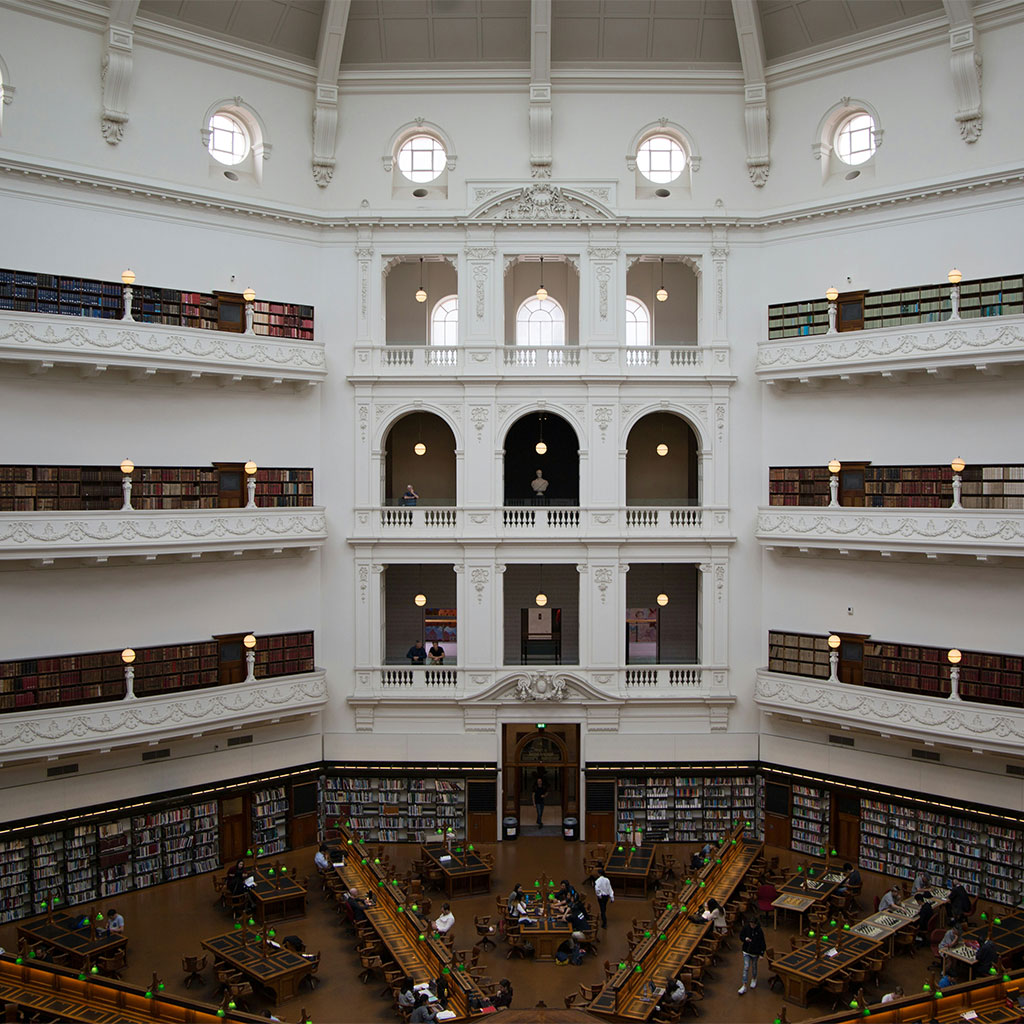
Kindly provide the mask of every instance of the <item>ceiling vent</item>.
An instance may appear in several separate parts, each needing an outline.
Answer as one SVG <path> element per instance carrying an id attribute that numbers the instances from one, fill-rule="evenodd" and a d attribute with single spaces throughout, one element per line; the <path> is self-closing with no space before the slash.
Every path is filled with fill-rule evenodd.
<path id="1" fill-rule="evenodd" d="M 229 747 L 253 743 L 253 735 L 251 734 L 228 738 L 227 745 Z"/>
<path id="2" fill-rule="evenodd" d="M 143 762 L 157 760 L 170 757 L 171 752 L 169 748 L 161 748 L 161 749 L 143 752 L 141 758 Z"/>
<path id="3" fill-rule="evenodd" d="M 911 756 L 915 758 L 936 762 L 941 760 L 939 752 L 913 748 L 911 751 Z"/>
<path id="4" fill-rule="evenodd" d="M 58 765 L 47 769 L 47 777 L 51 778 L 78 773 L 79 769 L 78 763 L 68 763 L 70 764 Z"/>
<path id="5" fill-rule="evenodd" d="M 833 734 L 829 734 L 828 741 L 831 744 L 853 748 L 855 744 L 853 738 L 845 736 Z"/>

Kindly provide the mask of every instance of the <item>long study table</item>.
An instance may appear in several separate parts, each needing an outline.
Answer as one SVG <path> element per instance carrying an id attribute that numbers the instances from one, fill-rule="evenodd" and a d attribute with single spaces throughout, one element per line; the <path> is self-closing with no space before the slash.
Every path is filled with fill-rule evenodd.
<path id="1" fill-rule="evenodd" d="M 107 935 L 105 928 L 95 929 L 90 925 L 74 926 L 87 915 L 82 911 L 62 911 L 23 922 L 17 929 L 18 939 L 24 939 L 31 945 L 42 944 L 57 954 L 67 956 L 70 966 L 80 967 L 88 960 L 93 964 L 99 956 L 109 956 L 126 947 L 127 943 L 123 935 Z"/>
<path id="2" fill-rule="evenodd" d="M 296 997 L 302 979 L 313 972 L 313 963 L 304 956 L 275 943 L 266 942 L 243 928 L 202 940 L 201 946 L 212 953 L 216 959 L 227 963 L 248 978 L 272 992 L 275 1003 Z"/>
<path id="3" fill-rule="evenodd" d="M 855 933 L 851 931 L 839 931 L 829 936 L 829 941 L 820 941 L 820 937 L 778 958 L 770 964 L 772 970 L 780 975 L 785 987 L 784 997 L 786 1001 L 806 1007 L 808 994 L 814 988 L 822 985 L 866 956 L 881 948 L 882 942 Z"/>
<path id="4" fill-rule="evenodd" d="M 1000 957 L 1005 961 L 1024 949 L 1024 916 L 1009 912 L 1004 915 L 997 916 L 990 925 L 986 924 L 973 928 L 964 935 L 964 943 L 946 950 L 946 956 L 971 966 L 975 964 L 979 945 L 990 937 L 997 948 Z"/>
<path id="5" fill-rule="evenodd" d="M 655 856 L 655 844 L 637 846 L 628 842 L 618 842 L 610 845 L 605 855 L 605 872 L 611 883 L 616 897 L 647 897 L 650 878 Z"/>
<path id="6" fill-rule="evenodd" d="M 763 843 L 743 840 L 744 826 L 735 828 L 712 854 L 705 866 L 681 892 L 678 904 L 670 905 L 655 924 L 651 934 L 635 948 L 630 958 L 603 987 L 587 1008 L 592 1014 L 617 1020 L 646 1020 L 653 1014 L 658 1002 L 656 990 L 662 986 L 667 975 L 677 975 L 711 927 L 711 923 L 692 919 L 702 904 L 711 897 L 724 906 L 741 882 L 745 874 L 763 850 Z"/>

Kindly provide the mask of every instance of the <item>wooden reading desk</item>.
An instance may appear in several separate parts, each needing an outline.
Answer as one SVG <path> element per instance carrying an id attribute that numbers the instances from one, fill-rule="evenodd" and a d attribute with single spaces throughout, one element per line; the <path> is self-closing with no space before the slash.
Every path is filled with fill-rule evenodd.
<path id="1" fill-rule="evenodd" d="M 723 905 L 729 900 L 748 870 L 763 850 L 763 843 L 743 840 L 744 825 L 738 825 L 711 855 L 702 870 L 683 886 L 677 902 L 671 903 L 655 924 L 649 937 L 645 937 L 624 964 L 604 986 L 587 1008 L 593 1014 L 614 1020 L 643 1021 L 652 1015 L 658 1003 L 657 989 L 663 985 L 666 976 L 678 974 L 711 927 L 710 922 L 692 920 L 701 905 L 711 897 Z"/>
<path id="2" fill-rule="evenodd" d="M 201 941 L 201 946 L 212 953 L 216 960 L 226 962 L 245 976 L 273 993 L 275 1003 L 296 997 L 300 981 L 312 972 L 314 962 L 286 948 L 264 940 L 244 927 Z"/>
<path id="3" fill-rule="evenodd" d="M 107 936 L 105 924 L 97 930 L 93 919 L 91 925 L 73 927 L 74 923 L 85 917 L 93 917 L 94 912 L 79 911 L 64 911 L 26 921 L 20 924 L 17 929 L 18 938 L 26 940 L 29 945 L 41 944 L 56 953 L 66 955 L 71 966 L 80 967 L 88 960 L 93 964 L 98 956 L 110 956 L 119 950 L 126 949 L 127 941 L 123 935 Z"/>
<path id="4" fill-rule="evenodd" d="M 628 842 L 612 843 L 606 852 L 604 860 L 604 870 L 612 885 L 616 897 L 634 897 L 647 898 L 651 871 L 654 863 L 655 845 L 637 846 Z"/>
<path id="5" fill-rule="evenodd" d="M 976 960 L 977 950 L 981 943 L 990 938 L 996 946 L 1000 956 L 1005 962 L 1024 948 L 1024 916 L 1009 912 L 1004 915 L 997 915 L 990 923 L 981 925 L 972 929 L 964 935 L 965 943 L 946 950 L 946 956 L 972 966 Z"/>
<path id="6" fill-rule="evenodd" d="M 848 929 L 853 933 L 885 943 L 889 954 L 894 952 L 894 936 L 903 928 L 916 925 L 921 903 L 914 895 L 883 911 L 876 911 Z M 941 909 L 948 902 L 949 890 L 945 888 L 929 887 L 930 896 L 927 900 L 933 910 Z"/>
<path id="7" fill-rule="evenodd" d="M 490 889 L 491 868 L 478 854 L 463 846 L 455 850 L 450 850 L 442 843 L 430 843 L 421 845 L 421 852 L 444 876 L 448 898 L 475 893 L 487 893 Z"/>
<path id="8" fill-rule="evenodd" d="M 484 1001 L 488 998 L 470 973 L 453 964 L 449 951 L 440 939 L 435 939 L 432 923 L 423 919 L 413 907 L 415 900 L 409 901 L 403 889 L 387 876 L 383 865 L 376 863 L 363 852 L 364 846 L 348 828 L 339 826 L 341 836 L 337 843 L 345 853 L 345 866 L 339 866 L 336 857 L 334 870 L 347 889 L 357 889 L 361 896 L 372 895 L 375 905 L 366 909 L 366 916 L 400 968 L 417 983 L 431 983 L 444 973 L 447 977 L 449 986 L 448 1009 L 456 1014 L 456 1021 L 482 1016 L 468 1005 L 471 999 Z M 469 923 L 463 920 L 461 927 L 466 928 Z"/>
<path id="9" fill-rule="evenodd" d="M 780 975 L 785 987 L 784 1000 L 806 1007 L 809 990 L 821 985 L 866 956 L 879 949 L 882 942 L 855 933 L 851 931 L 836 930 L 830 934 L 828 941 L 819 941 L 820 937 L 778 958 L 770 964 L 771 969 Z"/>
<path id="10" fill-rule="evenodd" d="M 254 884 L 245 890 L 253 897 L 253 916 L 260 925 L 306 915 L 307 890 L 293 878 L 276 868 L 271 876 L 269 866 L 255 867 L 251 873 L 255 880 Z"/>
<path id="11" fill-rule="evenodd" d="M 522 936 L 534 945 L 534 961 L 543 962 L 553 961 L 559 945 L 571 935 L 572 927 L 561 915 L 554 912 L 548 900 L 540 896 L 533 896 L 528 899 L 527 910 L 528 923 L 520 918 L 519 929 Z"/>

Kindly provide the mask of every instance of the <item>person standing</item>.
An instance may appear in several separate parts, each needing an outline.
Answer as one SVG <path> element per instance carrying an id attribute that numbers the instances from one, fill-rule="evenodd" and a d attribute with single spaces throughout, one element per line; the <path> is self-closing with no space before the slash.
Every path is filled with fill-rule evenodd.
<path id="1" fill-rule="evenodd" d="M 422 640 L 417 640 L 414 644 L 407 652 L 406 656 L 413 666 L 423 666 L 427 658 L 427 652 Z"/>
<path id="2" fill-rule="evenodd" d="M 401 498 L 402 505 L 407 507 L 417 505 L 419 495 L 414 489 L 412 484 L 409 483 Z"/>
<path id="3" fill-rule="evenodd" d="M 740 933 L 741 946 L 743 957 L 743 970 L 741 984 L 737 994 L 742 995 L 746 992 L 748 987 L 754 989 L 757 985 L 758 963 L 759 959 L 766 951 L 766 940 L 759 920 L 756 914 L 750 914 Z"/>
<path id="4" fill-rule="evenodd" d="M 601 927 L 607 928 L 607 904 L 614 901 L 614 892 L 611 884 L 603 869 L 599 869 L 597 877 L 594 884 L 594 888 L 597 898 L 600 910 L 601 918 Z"/>
<path id="5" fill-rule="evenodd" d="M 542 774 L 538 773 L 535 779 L 533 790 L 533 801 L 535 806 L 537 818 L 537 827 L 543 827 L 543 814 L 545 806 L 545 799 L 548 791 L 546 780 Z"/>

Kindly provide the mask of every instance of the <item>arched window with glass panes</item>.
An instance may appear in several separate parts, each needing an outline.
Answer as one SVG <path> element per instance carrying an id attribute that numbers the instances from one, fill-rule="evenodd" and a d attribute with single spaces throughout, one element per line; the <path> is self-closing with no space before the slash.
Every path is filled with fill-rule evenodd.
<path id="1" fill-rule="evenodd" d="M 561 346 L 565 344 L 565 314 L 559 303 L 550 297 L 540 299 L 534 296 L 524 301 L 517 311 L 516 322 L 516 345 L 531 347 Z"/>
<path id="2" fill-rule="evenodd" d="M 431 317 L 430 344 L 434 346 L 451 347 L 456 346 L 458 342 L 458 295 L 449 295 L 438 302 L 433 309 Z"/>

